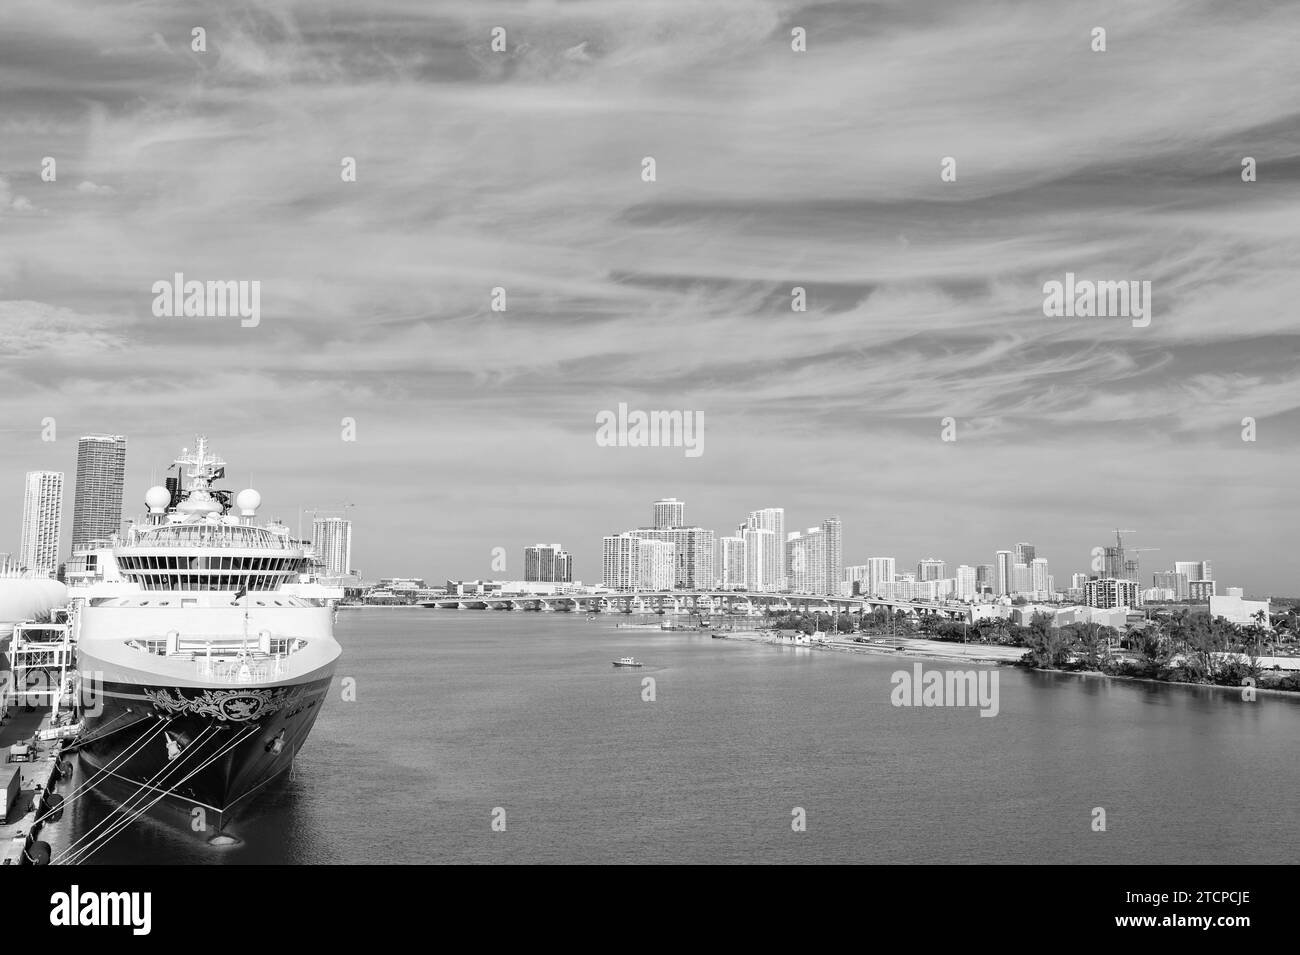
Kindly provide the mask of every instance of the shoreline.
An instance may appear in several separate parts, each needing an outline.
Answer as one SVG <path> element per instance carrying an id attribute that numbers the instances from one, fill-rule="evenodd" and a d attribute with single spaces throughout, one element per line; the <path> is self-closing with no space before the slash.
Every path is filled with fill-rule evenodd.
<path id="1" fill-rule="evenodd" d="M 1245 687 L 1219 684 L 1164 680 L 1120 674 L 1109 674 L 1094 670 L 1068 670 L 1057 668 L 1042 668 L 1025 665 L 1019 661 L 1026 649 L 1016 647 L 1002 647 L 1008 651 L 1020 651 L 1017 659 L 982 656 L 972 652 L 944 652 L 928 647 L 895 647 L 867 644 L 848 646 L 840 643 L 794 645 L 813 650 L 832 650 L 916 659 L 929 659 L 1021 668 L 1028 672 L 1135 682 L 1163 686 L 1213 689 L 1238 693 Z M 781 647 L 793 645 L 781 643 L 771 632 L 749 631 L 734 638 L 749 642 Z M 1255 686 L 1254 693 L 1300 700 L 1300 692 L 1267 687 Z M 940 641 L 928 641 L 932 644 Z"/>
<path id="2" fill-rule="evenodd" d="M 1057 668 L 1041 668 L 1027 666 L 1023 668 L 1030 672 L 1071 676 L 1100 678 L 1178 687 L 1214 689 L 1239 693 L 1246 687 L 1220 684 L 1202 683 L 1179 681 L 1161 680 L 1149 677 L 1140 677 L 1121 674 L 1109 674 L 1093 670 L 1065 670 Z M 1256 694 L 1268 694 L 1300 700 L 1300 692 L 1257 686 L 1253 688 Z"/>
<path id="3" fill-rule="evenodd" d="M 728 634 L 724 633 L 722 639 L 734 639 L 776 646 L 795 646 L 810 649 L 920 659 L 933 659 L 1001 666 L 1017 665 L 1024 652 L 1023 648 L 999 647 L 1001 654 L 988 645 L 955 644 L 950 647 L 939 641 L 927 641 L 917 646 L 914 637 L 912 645 L 860 644 L 845 641 L 805 644 L 782 644 L 776 632 L 751 630 Z"/>

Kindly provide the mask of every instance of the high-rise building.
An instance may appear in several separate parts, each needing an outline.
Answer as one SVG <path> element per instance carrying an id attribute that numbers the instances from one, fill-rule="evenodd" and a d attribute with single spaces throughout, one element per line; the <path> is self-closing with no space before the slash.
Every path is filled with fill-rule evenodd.
<path id="1" fill-rule="evenodd" d="M 351 521 L 343 518 L 316 518 L 313 522 L 313 549 L 317 560 L 324 566 L 323 574 L 327 577 L 341 577 L 351 574 Z"/>
<path id="2" fill-rule="evenodd" d="M 715 534 L 713 530 L 697 527 L 675 527 L 671 528 L 641 528 L 627 532 L 642 539 L 665 541 L 673 545 L 674 581 L 670 586 L 695 590 L 709 589 L 716 583 L 714 570 L 716 546 Z"/>
<path id="3" fill-rule="evenodd" d="M 976 589 L 978 595 L 987 592 L 991 593 L 995 592 L 997 578 L 994 564 L 981 564 L 976 566 Z"/>
<path id="4" fill-rule="evenodd" d="M 1084 599 L 1087 606 L 1100 609 L 1133 608 L 1141 606 L 1138 582 L 1122 579 L 1108 578 L 1094 579 L 1087 580 L 1084 587 Z"/>
<path id="5" fill-rule="evenodd" d="M 641 539 L 639 543 L 640 553 L 640 589 L 660 591 L 673 589 L 675 574 L 674 562 L 675 548 L 670 541 Z"/>
<path id="6" fill-rule="evenodd" d="M 766 508 L 752 511 L 738 532 L 742 536 L 745 529 L 768 531 L 771 536 L 762 539 L 765 550 L 760 558 L 763 568 L 761 590 L 768 592 L 777 592 L 787 589 L 788 585 L 784 545 L 786 538 L 783 508 Z M 754 555 L 750 554 L 749 559 L 755 561 Z"/>
<path id="7" fill-rule="evenodd" d="M 842 535 L 842 522 L 837 515 L 822 522 L 821 529 L 826 538 L 826 547 L 824 577 L 825 581 L 825 594 L 839 594 L 839 584 L 842 576 L 843 562 Z"/>
<path id="8" fill-rule="evenodd" d="M 90 434 L 80 437 L 78 444 L 72 539 L 72 553 L 86 549 L 92 542 L 111 538 L 120 530 L 122 510 L 126 450 L 126 437 L 119 435 Z"/>
<path id="9" fill-rule="evenodd" d="M 995 556 L 996 579 L 994 591 L 995 595 L 1007 595 L 1012 593 L 1014 585 L 1013 570 L 1015 564 L 1013 551 L 999 550 Z"/>
<path id="10" fill-rule="evenodd" d="M 54 575 L 58 571 L 64 475 L 60 472 L 45 471 L 31 471 L 26 476 L 19 558 L 19 562 L 33 575 L 45 576 Z"/>
<path id="11" fill-rule="evenodd" d="M 524 565 L 525 574 L 524 579 L 528 582 L 572 582 L 572 567 L 570 555 L 563 551 L 559 544 L 548 545 L 538 544 L 525 548 Z"/>
<path id="12" fill-rule="evenodd" d="M 778 548 L 774 533 L 767 529 L 742 525 L 738 533 L 744 544 L 745 567 L 744 574 L 744 586 L 752 592 L 772 592 L 778 589 L 784 589 L 784 581 L 778 586 L 774 566 L 777 562 L 775 557 Z"/>
<path id="13" fill-rule="evenodd" d="M 1174 561 L 1173 573 L 1185 574 L 1189 582 L 1213 579 L 1212 569 L 1209 561 Z"/>
<path id="14" fill-rule="evenodd" d="M 921 560 L 918 564 L 916 575 L 918 580 L 923 581 L 943 579 L 945 577 L 946 563 L 942 560 L 930 558 Z"/>
<path id="15" fill-rule="evenodd" d="M 628 533 L 615 535 L 605 535 L 602 540 L 602 582 L 605 587 L 614 590 L 629 590 L 638 589 L 640 582 L 640 548 L 641 540 Z"/>
<path id="16" fill-rule="evenodd" d="M 1032 588 L 1030 570 L 1029 566 L 1022 563 L 1014 563 L 1012 573 L 1012 588 L 1011 592 L 1014 594 L 1031 594 Z"/>
<path id="17" fill-rule="evenodd" d="M 842 526 L 839 518 L 835 517 L 822 522 L 819 527 L 810 528 L 805 532 L 790 532 L 785 543 L 786 564 L 791 590 L 797 593 L 838 594 L 842 573 Z"/>
<path id="18" fill-rule="evenodd" d="M 1158 572 L 1153 575 L 1153 584 L 1155 589 L 1164 591 L 1166 590 L 1172 593 L 1171 600 L 1187 600 L 1190 594 L 1189 579 L 1186 573 L 1172 571 L 1170 572 Z"/>
<path id="19" fill-rule="evenodd" d="M 955 594 L 958 600 L 968 601 L 974 599 L 977 593 L 977 572 L 975 567 L 963 564 L 956 567 L 955 585 Z"/>
<path id="20" fill-rule="evenodd" d="M 1196 580 L 1188 582 L 1189 594 L 1189 600 L 1194 601 L 1205 601 L 1217 594 L 1217 586 L 1216 581 L 1212 580 Z"/>
<path id="21" fill-rule="evenodd" d="M 1036 599 L 1045 599 L 1051 595 L 1053 591 L 1051 577 L 1048 566 L 1048 561 L 1043 558 L 1034 558 L 1030 565 L 1030 587 Z"/>
<path id="22" fill-rule="evenodd" d="M 685 502 L 674 498 L 657 500 L 653 505 L 653 528 L 662 529 L 685 526 Z"/>
<path id="23" fill-rule="evenodd" d="M 1031 543 L 1025 542 L 1020 542 L 1014 545 L 1014 562 L 1032 566 L 1032 563 L 1036 556 L 1035 546 Z"/>
<path id="24" fill-rule="evenodd" d="M 841 594 L 848 596 L 854 595 L 856 589 L 856 593 L 865 593 L 868 576 L 868 565 L 848 565 L 843 568 L 841 578 Z"/>
<path id="25" fill-rule="evenodd" d="M 867 560 L 867 578 L 865 595 L 891 599 L 895 597 L 896 560 L 891 557 L 872 557 Z"/>
<path id="26" fill-rule="evenodd" d="M 1124 550 L 1122 546 L 1106 546 L 1104 550 L 1103 565 L 1103 575 L 1105 579 L 1124 579 L 1127 572 Z"/>
<path id="27" fill-rule="evenodd" d="M 720 538 L 721 575 L 720 586 L 725 589 L 748 588 L 747 575 L 747 542 L 744 536 L 731 536 Z"/>
<path id="28" fill-rule="evenodd" d="M 606 587 L 617 590 L 667 590 L 673 587 L 674 547 L 669 541 L 637 536 L 634 532 L 625 532 L 621 534 L 605 536 L 602 541 L 603 582 Z"/>

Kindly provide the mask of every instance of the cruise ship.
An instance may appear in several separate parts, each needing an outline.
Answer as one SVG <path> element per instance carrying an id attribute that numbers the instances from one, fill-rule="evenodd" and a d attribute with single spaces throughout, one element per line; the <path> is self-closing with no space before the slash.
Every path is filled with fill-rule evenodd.
<path id="1" fill-rule="evenodd" d="M 333 637 L 334 605 L 343 592 L 311 578 L 309 550 L 283 524 L 256 521 L 261 496 L 251 488 L 234 495 L 213 485 L 225 475 L 225 462 L 211 453 L 201 435 L 194 450 L 185 449 L 173 464 L 183 472 L 170 487 L 155 486 L 146 492 L 147 520 L 131 524 L 124 536 L 85 552 L 68 567 L 84 727 L 77 745 L 84 775 L 129 818 L 152 809 L 217 843 L 233 841 L 226 828 L 254 806 L 260 791 L 291 767 L 325 701 L 341 648 Z"/>

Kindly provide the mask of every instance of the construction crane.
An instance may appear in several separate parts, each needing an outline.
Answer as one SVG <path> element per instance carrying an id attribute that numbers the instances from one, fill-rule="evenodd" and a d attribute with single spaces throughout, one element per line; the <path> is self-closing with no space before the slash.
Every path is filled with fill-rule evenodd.
<path id="1" fill-rule="evenodd" d="M 1140 558 L 1135 557 L 1131 560 L 1125 560 L 1125 571 L 1129 574 L 1130 578 L 1135 580 L 1139 579 L 1139 567 Z M 1140 548 L 1129 548 L 1128 553 L 1135 554 L 1139 554 L 1142 552 L 1157 551 L 1161 548 L 1153 547 L 1142 547 Z"/>

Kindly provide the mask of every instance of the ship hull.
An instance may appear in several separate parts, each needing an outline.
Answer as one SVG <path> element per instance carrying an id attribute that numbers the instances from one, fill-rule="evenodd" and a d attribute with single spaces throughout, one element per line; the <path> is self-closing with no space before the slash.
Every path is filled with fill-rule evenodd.
<path id="1" fill-rule="evenodd" d="M 84 772 L 96 780 L 93 786 L 125 815 L 143 810 L 169 822 L 185 821 L 188 830 L 201 837 L 215 837 L 255 806 L 259 792 L 288 768 L 309 735 L 328 691 L 332 675 L 318 675 L 309 682 L 259 686 L 194 687 L 105 682 L 99 696 L 98 714 L 87 716 L 79 753 Z"/>

